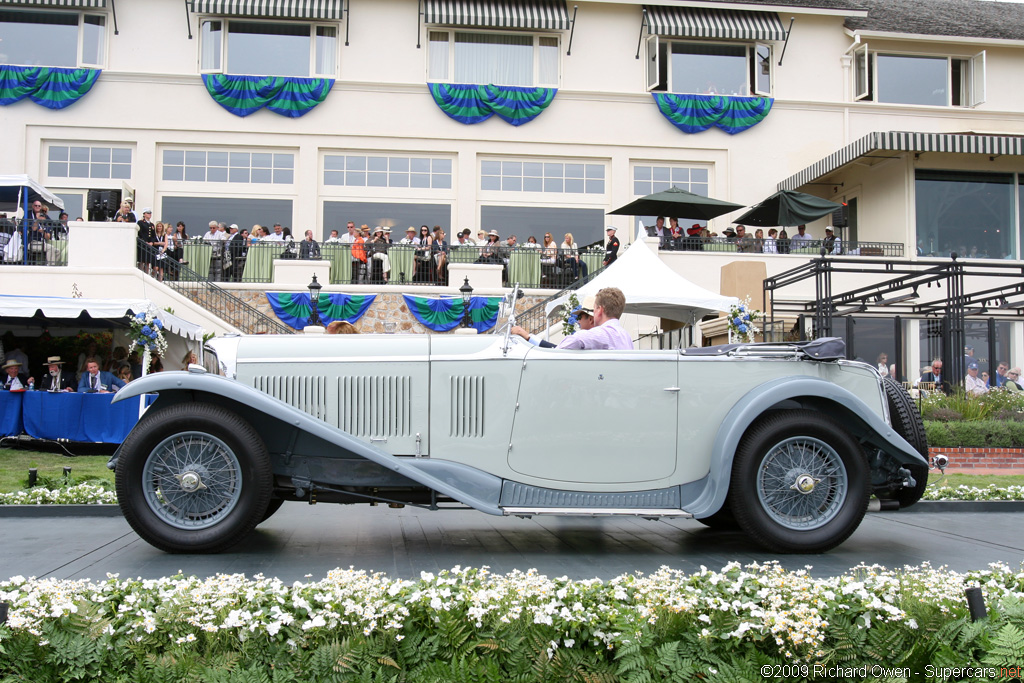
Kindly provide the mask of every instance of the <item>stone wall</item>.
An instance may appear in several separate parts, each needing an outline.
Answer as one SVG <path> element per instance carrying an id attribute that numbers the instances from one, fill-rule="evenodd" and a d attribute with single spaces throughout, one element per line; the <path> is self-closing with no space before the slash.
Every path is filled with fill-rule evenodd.
<path id="1" fill-rule="evenodd" d="M 418 322 L 408 309 L 402 293 L 396 292 L 378 293 L 373 303 L 361 319 L 354 324 L 359 333 L 386 333 L 388 329 L 385 323 L 395 323 L 393 333 L 417 334 L 434 333 Z M 266 297 L 266 290 L 232 290 L 233 294 L 272 319 L 278 320 Z M 521 312 L 545 300 L 547 296 L 523 296 L 517 303 L 517 311 Z M 499 318 L 496 328 L 504 324 L 505 318 Z M 414 291 L 409 295 L 417 295 Z"/>

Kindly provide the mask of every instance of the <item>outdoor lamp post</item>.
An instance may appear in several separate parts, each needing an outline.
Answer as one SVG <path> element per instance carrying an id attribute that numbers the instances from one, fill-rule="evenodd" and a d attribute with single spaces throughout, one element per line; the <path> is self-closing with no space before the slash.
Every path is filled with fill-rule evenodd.
<path id="1" fill-rule="evenodd" d="M 470 319 L 469 306 L 473 290 L 468 281 L 468 276 L 466 276 L 464 283 L 459 289 L 462 296 L 464 306 L 463 313 L 462 328 L 470 328 Z"/>
<path id="2" fill-rule="evenodd" d="M 318 283 L 316 275 L 314 274 L 311 282 L 308 287 L 310 293 L 311 307 L 311 312 L 308 324 L 311 326 L 321 326 L 322 324 L 318 312 L 318 308 L 320 293 L 322 285 Z"/>

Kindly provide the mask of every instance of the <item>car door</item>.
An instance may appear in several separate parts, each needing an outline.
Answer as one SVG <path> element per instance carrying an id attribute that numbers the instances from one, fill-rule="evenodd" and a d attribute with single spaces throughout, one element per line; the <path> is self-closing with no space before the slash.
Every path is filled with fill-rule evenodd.
<path id="1" fill-rule="evenodd" d="M 535 349 L 528 354 L 523 367 L 508 459 L 510 469 L 524 482 L 542 486 L 576 488 L 593 484 L 621 484 L 624 490 L 655 487 L 675 472 L 678 409 L 677 354 L 671 351 L 594 351 Z"/>

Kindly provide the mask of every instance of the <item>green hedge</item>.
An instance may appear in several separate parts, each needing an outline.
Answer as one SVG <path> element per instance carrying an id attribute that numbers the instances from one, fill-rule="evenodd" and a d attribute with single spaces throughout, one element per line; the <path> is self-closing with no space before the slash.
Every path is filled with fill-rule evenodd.
<path id="1" fill-rule="evenodd" d="M 985 447 L 996 448 L 1024 448 L 1024 422 L 1011 422 L 999 420 L 990 420 L 951 422 L 943 422 L 926 420 L 924 423 L 929 447 L 953 448 L 957 447 L 972 448 Z"/>

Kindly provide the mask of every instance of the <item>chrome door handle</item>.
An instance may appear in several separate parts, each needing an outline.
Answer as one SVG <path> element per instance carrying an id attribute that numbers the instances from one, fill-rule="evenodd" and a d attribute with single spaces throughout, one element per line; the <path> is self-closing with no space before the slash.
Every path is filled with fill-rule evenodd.
<path id="1" fill-rule="evenodd" d="M 668 387 L 663 389 L 665 390 L 663 391 L 669 392 L 673 392 L 673 393 L 681 391 L 680 387 Z"/>

